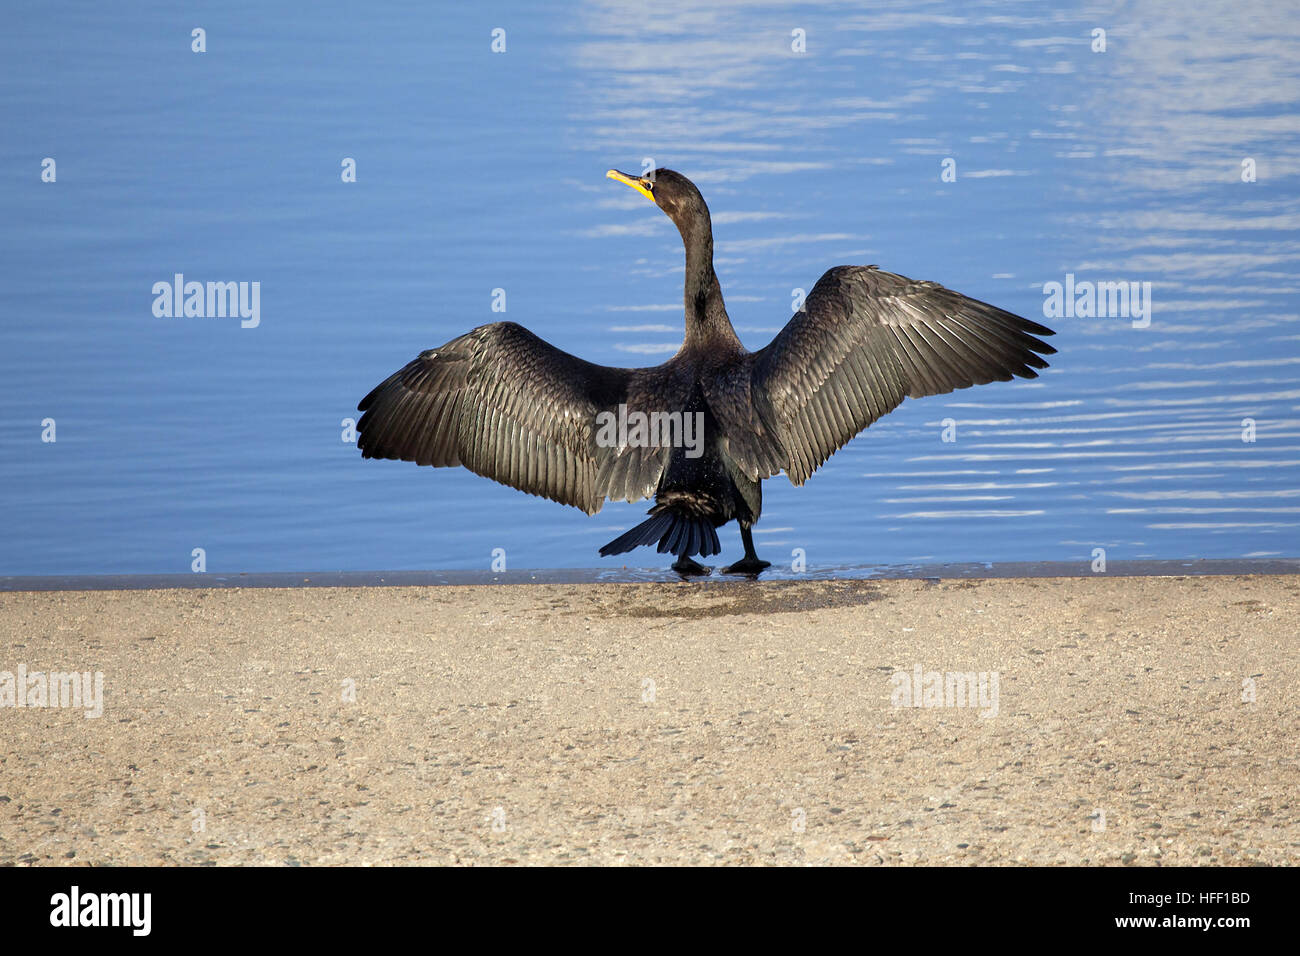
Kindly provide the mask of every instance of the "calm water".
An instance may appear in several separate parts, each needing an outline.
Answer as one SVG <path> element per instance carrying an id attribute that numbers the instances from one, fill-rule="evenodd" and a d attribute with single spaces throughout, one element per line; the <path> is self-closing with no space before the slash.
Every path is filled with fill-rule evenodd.
<path id="1" fill-rule="evenodd" d="M 1088 561 L 1098 546 L 1112 559 L 1296 556 L 1300 505 L 1300 19 L 1269 3 L 1096 5 L 720 4 L 663 1 L 574 3 L 561 15 L 523 4 L 392 8 L 325 2 L 292 14 L 256 4 L 9 4 L 0 49 L 0 480 L 6 508 L 0 574 L 184 572 L 200 547 L 212 572 L 326 569 L 487 568 L 494 548 L 505 548 L 510 569 L 617 566 L 595 552 L 648 506 L 614 503 L 592 518 L 463 472 L 363 460 L 340 436 L 361 395 L 417 353 L 482 323 L 508 317 L 586 359 L 610 365 L 658 364 L 681 340 L 681 242 L 667 218 L 603 171 L 669 165 L 696 180 L 714 212 L 717 266 L 733 321 L 747 346 L 758 349 L 789 319 L 792 295 L 837 263 L 868 263 L 945 285 L 1055 326 L 1058 356 L 1043 377 L 908 402 L 842 450 L 801 490 L 779 477 L 766 483 L 758 551 L 778 564 L 803 547 L 810 566 L 1025 560 Z M 260 282 L 260 320 L 155 317 L 152 286 L 179 273 L 192 280 Z M 1120 316 L 1043 319 L 1044 283 L 1074 281 L 1151 283 L 1150 327 Z M 723 531 L 726 560 L 740 556 L 734 525 Z M 667 563 L 645 549 L 627 557 L 634 566 Z M 206 53 L 191 52 L 193 27 L 206 29 Z M 356 183 L 341 182 L 343 158 L 356 159 Z M 492 313 L 493 289 L 505 289 L 507 315 Z M 55 159 L 56 182 L 41 182 L 44 158 Z M 42 420 L 54 419 L 57 442 L 42 442 Z M 495 27 L 505 29 L 505 53 L 491 51 Z M 1094 52 L 1093 28 L 1105 29 L 1106 51 Z"/>

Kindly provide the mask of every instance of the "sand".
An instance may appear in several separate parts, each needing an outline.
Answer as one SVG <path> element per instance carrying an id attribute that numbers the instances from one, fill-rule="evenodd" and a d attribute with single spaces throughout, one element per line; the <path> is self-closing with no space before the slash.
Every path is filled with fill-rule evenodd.
<path id="1" fill-rule="evenodd" d="M 1300 857 L 1297 691 L 1300 576 L 1096 577 L 1065 579 L 515 585 L 511 586 L 0 592 L 0 672 L 65 670 L 103 674 L 102 717 L 74 707 L 0 707 L 0 864 L 301 865 L 364 864 L 1295 864 Z M 973 674 L 986 691 L 982 708 L 954 698 L 895 707 L 919 670 Z"/>

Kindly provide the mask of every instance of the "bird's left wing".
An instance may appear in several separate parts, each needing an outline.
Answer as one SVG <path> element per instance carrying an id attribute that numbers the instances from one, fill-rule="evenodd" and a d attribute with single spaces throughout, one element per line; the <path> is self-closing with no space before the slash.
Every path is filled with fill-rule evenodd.
<path id="1" fill-rule="evenodd" d="M 425 351 L 374 389 L 359 404 L 358 445 L 364 457 L 406 460 L 437 467 L 459 466 L 517 489 L 596 513 L 607 497 L 635 500 L 653 493 L 667 459 L 662 450 L 608 446 L 597 443 L 597 414 L 618 408 L 639 370 L 611 368 L 586 362 L 553 346 L 514 322 L 484 325 L 436 349 Z"/>
<path id="2" fill-rule="evenodd" d="M 767 347 L 752 355 L 751 390 L 754 412 L 767 430 L 778 437 L 785 454 L 784 469 L 793 484 L 800 485 L 836 450 L 908 397 L 919 397 L 1015 377 L 1034 378 L 1048 363 L 1039 357 L 1056 351 L 1034 336 L 1053 334 L 1051 329 L 930 282 L 917 281 L 872 267 L 840 266 L 826 272 L 806 298 L 805 305 Z M 771 463 L 747 459 L 739 463 L 758 478 L 775 473 Z"/>

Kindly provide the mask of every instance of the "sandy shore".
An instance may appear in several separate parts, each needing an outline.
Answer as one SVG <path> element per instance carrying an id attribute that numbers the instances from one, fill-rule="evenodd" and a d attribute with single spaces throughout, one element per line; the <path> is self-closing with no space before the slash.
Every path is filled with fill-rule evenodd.
<path id="1" fill-rule="evenodd" d="M 1206 577 L 683 584 L 563 584 L 461 587 L 258 589 L 0 593 L 0 672 L 102 672 L 102 717 L 69 707 L 0 707 L 0 864 L 782 863 L 1295 864 L 1300 858 L 1299 685 L 1300 575 Z M 972 673 L 986 695 L 974 706 L 896 706 L 920 669 L 923 690 L 931 672 Z"/>

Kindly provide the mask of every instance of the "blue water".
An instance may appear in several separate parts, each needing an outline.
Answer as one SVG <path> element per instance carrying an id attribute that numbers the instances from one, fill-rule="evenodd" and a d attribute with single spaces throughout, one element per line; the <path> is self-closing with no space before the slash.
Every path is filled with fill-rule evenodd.
<path id="1" fill-rule="evenodd" d="M 187 572 L 199 547 L 210 571 L 486 568 L 499 547 L 512 569 L 616 566 L 595 552 L 648 506 L 612 503 L 593 518 L 457 470 L 364 460 L 341 436 L 360 396 L 415 355 L 482 323 L 508 318 L 588 360 L 614 365 L 658 364 L 680 344 L 682 255 L 677 231 L 651 204 L 602 175 L 609 166 L 639 172 L 646 158 L 692 177 L 713 209 L 717 266 L 732 319 L 748 348 L 761 348 L 790 316 L 792 295 L 837 263 L 867 263 L 945 285 L 1056 327 L 1054 366 L 1034 382 L 1002 383 L 906 403 L 838 453 L 803 489 L 768 480 L 758 551 L 778 564 L 802 548 L 810 566 L 1021 560 L 1088 561 L 1100 546 L 1111 560 L 1296 555 L 1300 504 L 1300 21 L 1268 3 L 1019 4 L 639 3 L 358 5 L 8 3 L 0 48 L 0 478 L 5 507 L 0 574 Z M 179 273 L 192 280 L 260 282 L 260 319 L 155 317 L 153 284 Z M 1045 282 L 1151 282 L 1150 327 L 1120 317 L 1043 319 Z M 665 563 L 646 549 L 625 557 L 634 567 Z M 723 532 L 726 560 L 740 556 L 734 525 Z M 193 27 L 206 29 L 206 53 L 191 52 Z M 356 159 L 357 182 L 341 182 L 343 158 Z M 492 312 L 493 289 L 506 290 L 506 315 Z M 55 159 L 56 182 L 41 181 L 44 158 Z M 1106 51 L 1093 52 L 1093 28 L 1106 30 Z M 54 419 L 57 441 L 42 441 L 42 420 Z M 496 27 L 505 29 L 505 53 L 491 51 Z"/>

